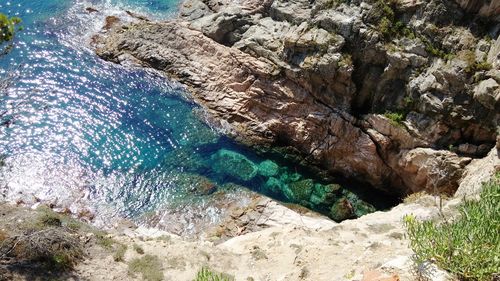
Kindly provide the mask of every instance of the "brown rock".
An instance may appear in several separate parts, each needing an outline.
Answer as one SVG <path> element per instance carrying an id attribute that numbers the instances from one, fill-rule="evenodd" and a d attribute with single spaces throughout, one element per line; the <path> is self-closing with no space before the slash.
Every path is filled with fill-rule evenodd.
<path id="1" fill-rule="evenodd" d="M 473 49 L 477 44 L 476 36 L 470 30 L 454 25 L 464 14 L 457 4 L 441 5 L 435 1 L 403 1 L 400 12 L 409 20 L 408 27 L 445 49 L 431 52 L 418 36 L 389 40 L 372 27 L 378 23 L 368 20 L 373 10 L 371 1 L 361 1 L 361 5 L 344 3 L 333 6 L 319 0 L 317 4 L 305 0 L 283 1 L 253 0 L 240 3 L 235 1 L 188 0 L 183 6 L 180 19 L 167 22 L 151 22 L 139 21 L 118 29 L 111 18 L 105 26 L 112 29 L 95 39 L 98 56 L 119 63 L 133 63 L 159 70 L 187 85 L 195 101 L 203 106 L 229 135 L 246 144 L 268 147 L 281 146 L 307 164 L 319 166 L 330 172 L 366 181 L 375 187 L 398 195 L 423 190 L 453 192 L 469 159 L 458 157 L 455 153 L 439 150 L 454 145 L 462 148 L 463 152 L 475 157 L 482 156 L 493 146 L 497 134 L 495 129 L 499 115 L 490 104 L 491 88 L 486 87 L 474 97 L 474 77 L 466 70 L 468 62 L 460 56 L 447 60 L 436 57 L 445 51 L 456 52 Z M 395 125 L 379 114 L 389 109 L 404 112 L 404 120 Z M 483 40 L 482 53 L 490 52 L 489 61 L 497 60 L 491 53 L 499 41 L 490 44 Z M 500 81 L 494 71 L 489 71 L 491 81 Z"/>

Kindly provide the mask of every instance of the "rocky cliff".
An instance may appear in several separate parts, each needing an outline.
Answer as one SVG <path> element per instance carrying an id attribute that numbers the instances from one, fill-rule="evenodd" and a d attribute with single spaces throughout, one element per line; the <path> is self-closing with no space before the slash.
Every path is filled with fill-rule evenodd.
<path id="1" fill-rule="evenodd" d="M 188 0 L 182 4 L 179 19 L 163 22 L 153 22 L 142 18 L 126 23 L 113 20 L 94 40 L 97 54 L 105 59 L 119 63 L 136 64 L 157 69 L 187 85 L 195 101 L 207 109 L 227 132 L 241 142 L 262 147 L 280 147 L 298 156 L 305 163 L 318 166 L 332 173 L 362 180 L 375 187 L 400 195 L 421 191 L 454 193 L 465 168 L 472 159 L 485 156 L 497 143 L 500 102 L 500 45 L 498 15 L 498 1 L 406 0 L 257 0 L 235 1 Z"/>

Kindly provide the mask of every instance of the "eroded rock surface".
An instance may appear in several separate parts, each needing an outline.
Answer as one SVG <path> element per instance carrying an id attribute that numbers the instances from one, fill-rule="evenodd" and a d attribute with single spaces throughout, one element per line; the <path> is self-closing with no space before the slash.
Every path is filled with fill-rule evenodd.
<path id="1" fill-rule="evenodd" d="M 481 15 L 490 23 L 485 26 L 472 19 L 476 9 L 459 7 L 467 4 L 446 0 L 392 2 L 364 0 L 341 1 L 265 0 L 212 2 L 208 0 L 189 0 L 184 3 L 178 19 L 165 22 L 114 23 L 110 29 L 105 29 L 95 40 L 97 54 L 105 59 L 119 63 L 132 63 L 157 69 L 177 79 L 189 87 L 195 101 L 207 109 L 233 137 L 245 144 L 272 147 L 284 147 L 301 157 L 305 163 L 316 165 L 332 173 L 362 180 L 376 187 L 397 194 L 411 193 L 424 189 L 431 192 L 454 192 L 466 166 L 472 159 L 485 156 L 495 144 L 500 110 L 499 95 L 498 33 L 499 24 L 495 22 L 495 14 Z"/>

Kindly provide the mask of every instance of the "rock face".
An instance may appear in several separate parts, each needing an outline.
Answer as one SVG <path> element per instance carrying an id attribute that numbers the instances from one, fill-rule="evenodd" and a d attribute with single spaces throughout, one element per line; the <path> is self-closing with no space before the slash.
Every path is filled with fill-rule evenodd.
<path id="1" fill-rule="evenodd" d="M 96 52 L 102 58 L 119 63 L 131 63 L 158 69 L 188 86 L 195 101 L 207 109 L 228 133 L 243 143 L 267 147 L 284 147 L 307 163 L 347 177 L 361 179 L 377 188 L 401 195 L 422 190 L 453 193 L 465 167 L 473 158 L 484 157 L 496 142 L 500 105 L 498 101 L 500 77 L 496 51 L 499 40 L 489 40 L 498 38 L 499 24 L 484 28 L 474 22 L 458 4 L 450 0 L 392 2 L 367 0 L 338 1 L 272 0 L 253 0 L 241 2 L 213 2 L 209 0 L 188 0 L 182 6 L 179 19 L 165 22 L 139 21 L 125 24 L 114 23 L 95 38 Z"/>
<path id="2" fill-rule="evenodd" d="M 455 0 L 461 7 L 470 12 L 476 13 L 484 17 L 490 17 L 497 21 L 500 21 L 500 2 L 493 0 Z"/>

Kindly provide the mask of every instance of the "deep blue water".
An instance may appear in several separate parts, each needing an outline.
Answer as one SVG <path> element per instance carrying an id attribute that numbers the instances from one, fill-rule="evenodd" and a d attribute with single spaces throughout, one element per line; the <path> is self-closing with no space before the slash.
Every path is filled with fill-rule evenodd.
<path id="1" fill-rule="evenodd" d="M 271 175 L 267 171 L 256 174 L 246 164 L 257 165 L 265 160 L 249 150 L 232 142 L 203 122 L 203 112 L 185 98 L 185 92 L 181 86 L 156 74 L 137 69 L 129 69 L 99 60 L 88 46 L 90 36 L 101 29 L 106 15 L 120 15 L 130 10 L 160 19 L 171 17 L 175 14 L 177 2 L 173 0 L 49 0 L 45 1 L 11 0 L 0 2 L 0 12 L 21 17 L 24 29 L 16 35 L 13 51 L 0 58 L 0 77 L 9 77 L 10 84 L 0 97 L 0 155 L 4 158 L 0 176 L 0 192 L 4 199 L 32 204 L 38 201 L 53 202 L 56 206 L 67 207 L 75 211 L 87 208 L 96 213 L 101 223 L 110 224 L 115 217 L 127 217 L 144 223 L 146 214 L 155 214 L 161 217 L 165 210 L 188 206 L 196 210 L 202 209 L 210 221 L 217 221 L 217 207 L 207 205 L 207 197 L 191 191 L 189 185 L 199 185 L 200 175 L 218 184 L 219 188 L 228 183 L 236 183 L 264 193 L 273 193 L 272 186 L 284 186 L 305 177 L 293 166 L 270 166 L 279 170 Z M 228 152 L 246 156 L 241 165 L 223 165 Z M 99 13 L 87 13 L 86 7 L 96 8 Z M 226 189 L 225 194 L 238 193 L 236 189 Z M 278 198 L 286 201 L 286 196 L 275 192 Z"/>

